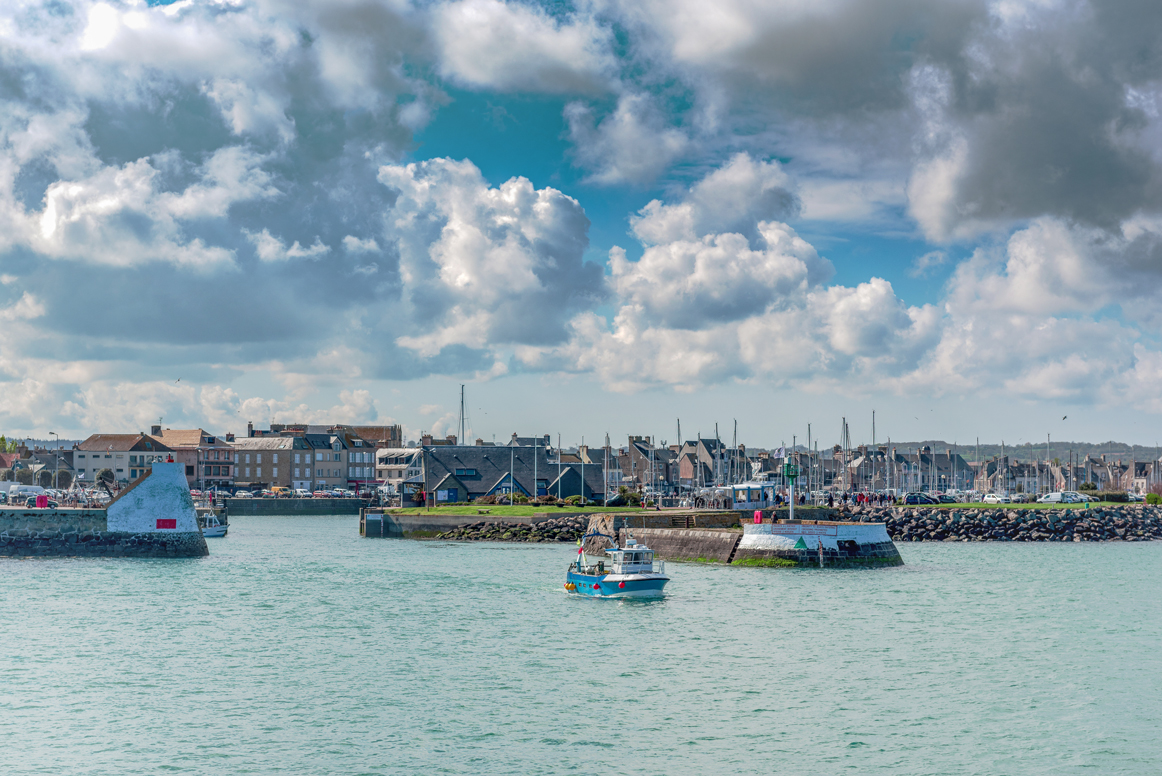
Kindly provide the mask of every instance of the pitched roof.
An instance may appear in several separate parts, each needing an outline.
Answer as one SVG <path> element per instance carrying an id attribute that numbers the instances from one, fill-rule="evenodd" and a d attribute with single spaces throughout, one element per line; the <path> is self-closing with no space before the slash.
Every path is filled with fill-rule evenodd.
<path id="1" fill-rule="evenodd" d="M 564 463 L 560 467 L 556 455 L 551 456 L 545 447 L 509 447 L 459 446 L 436 446 L 424 448 L 424 465 L 428 488 L 442 480 L 448 474 L 452 474 L 474 495 L 490 492 L 508 475 L 510 464 L 514 469 L 516 484 L 523 492 L 530 493 L 534 491 L 533 475 L 535 470 L 537 480 L 553 481 L 558 475 L 559 468 L 566 475 L 570 468 L 577 472 L 577 482 L 579 486 L 581 465 L 577 463 Z M 601 492 L 604 488 L 602 466 L 594 464 L 586 464 L 584 473 L 588 495 Z M 467 470 L 473 470 L 475 474 L 468 474 Z"/>
<path id="2" fill-rule="evenodd" d="M 310 432 L 302 435 L 301 438 L 309 445 L 313 448 L 320 449 L 331 449 L 334 442 L 339 442 L 342 449 L 347 449 L 348 445 L 342 436 L 329 433 L 318 433 Z"/>
<path id="3" fill-rule="evenodd" d="M 361 426 L 343 426 L 345 428 L 374 446 L 385 446 L 390 443 L 402 440 L 402 428 L 398 425 L 374 426 Z"/>
<path id="4" fill-rule="evenodd" d="M 296 438 L 292 436 L 264 436 L 260 437 L 246 437 L 238 439 L 231 445 L 236 449 L 243 450 L 283 450 L 292 449 Z"/>
<path id="5" fill-rule="evenodd" d="M 173 450 L 165 444 L 146 435 L 138 434 L 93 434 L 77 446 L 77 450 L 86 452 L 133 451 L 172 452 Z"/>
<path id="6" fill-rule="evenodd" d="M 195 429 L 165 429 L 152 437 L 172 447 L 195 447 L 212 444 L 222 446 L 228 446 L 223 439 L 200 428 Z M 204 440 L 207 439 L 214 439 L 213 443 Z"/>

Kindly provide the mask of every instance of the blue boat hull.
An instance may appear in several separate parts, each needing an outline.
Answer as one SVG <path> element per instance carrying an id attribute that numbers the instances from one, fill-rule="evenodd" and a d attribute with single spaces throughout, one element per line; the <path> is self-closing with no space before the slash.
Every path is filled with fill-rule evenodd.
<path id="1" fill-rule="evenodd" d="M 664 595 L 663 590 L 669 579 L 663 576 L 641 579 L 622 579 L 611 574 L 597 575 L 580 574 L 571 570 L 567 572 L 566 584 L 572 584 L 576 586 L 570 593 L 584 596 L 602 598 L 654 597 Z"/>

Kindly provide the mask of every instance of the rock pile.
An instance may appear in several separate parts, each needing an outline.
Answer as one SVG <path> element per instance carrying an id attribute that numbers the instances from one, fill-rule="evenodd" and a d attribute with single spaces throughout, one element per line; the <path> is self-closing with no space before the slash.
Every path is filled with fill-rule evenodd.
<path id="1" fill-rule="evenodd" d="M 1083 509 L 969 509 L 918 507 L 856 507 L 839 515 L 837 519 L 864 522 L 883 522 L 894 541 L 1145 541 L 1162 539 L 1162 509 L 1152 506 L 1134 505 Z"/>
<path id="2" fill-rule="evenodd" d="M 472 541 L 542 542 L 576 542 L 584 533 L 588 525 L 588 518 L 564 517 L 544 521 L 534 525 L 510 522 L 478 522 L 438 534 L 435 538 L 442 539 Z"/>

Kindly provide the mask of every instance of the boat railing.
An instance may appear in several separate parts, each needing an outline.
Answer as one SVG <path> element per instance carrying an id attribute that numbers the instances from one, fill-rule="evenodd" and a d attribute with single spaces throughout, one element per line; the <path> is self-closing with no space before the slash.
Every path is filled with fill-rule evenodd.
<path id="1" fill-rule="evenodd" d="M 651 562 L 625 563 L 614 565 L 614 573 L 628 574 L 653 573 L 665 574 L 665 562 L 656 560 Z"/>

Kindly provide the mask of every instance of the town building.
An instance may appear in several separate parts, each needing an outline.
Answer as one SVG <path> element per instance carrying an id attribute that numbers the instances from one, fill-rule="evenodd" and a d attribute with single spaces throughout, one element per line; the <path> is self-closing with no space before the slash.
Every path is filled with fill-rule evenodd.
<path id="1" fill-rule="evenodd" d="M 95 483 L 100 472 L 105 469 L 111 470 L 115 482 L 125 484 L 145 474 L 156 461 L 178 460 L 178 453 L 149 435 L 139 434 L 94 434 L 75 447 L 73 454 L 76 479 L 79 483 L 91 485 Z M 194 463 L 185 463 L 186 477 L 194 475 Z"/>
<path id="2" fill-rule="evenodd" d="M 287 435 L 259 436 L 236 439 L 232 444 L 235 455 L 235 485 L 252 490 L 264 490 L 277 486 L 294 489 L 302 486 L 302 482 L 295 479 L 293 459 L 297 456 L 310 455 L 311 451 L 301 436 Z"/>
<path id="3" fill-rule="evenodd" d="M 405 480 L 400 489 L 404 505 L 422 504 L 429 500 L 439 503 L 470 501 L 485 495 L 505 496 L 510 495 L 567 497 L 581 494 L 587 499 L 602 499 L 604 492 L 604 473 L 601 466 L 582 463 L 565 463 L 554 449 L 538 444 L 533 446 L 518 446 L 509 444 L 502 447 L 487 446 L 435 445 L 418 448 L 420 474 Z"/>
<path id="4" fill-rule="evenodd" d="M 327 432 L 305 432 L 301 437 L 310 453 L 310 458 L 304 457 L 304 475 L 311 474 L 311 490 L 343 489 L 348 487 L 348 455 L 349 449 L 343 435 Z"/>
<path id="5" fill-rule="evenodd" d="M 184 457 L 193 460 L 195 469 L 192 474 L 187 472 L 187 481 L 191 488 L 216 490 L 232 487 L 235 478 L 234 449 L 231 443 L 233 436 L 229 434 L 224 438 L 209 433 L 202 429 L 164 429 L 159 425 L 153 425 L 149 435 Z"/>
<path id="6" fill-rule="evenodd" d="M 421 448 L 385 448 L 375 450 L 376 460 L 376 474 L 378 481 L 388 486 L 390 491 L 398 493 L 403 482 L 417 476 L 421 473 Z"/>

